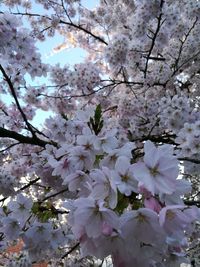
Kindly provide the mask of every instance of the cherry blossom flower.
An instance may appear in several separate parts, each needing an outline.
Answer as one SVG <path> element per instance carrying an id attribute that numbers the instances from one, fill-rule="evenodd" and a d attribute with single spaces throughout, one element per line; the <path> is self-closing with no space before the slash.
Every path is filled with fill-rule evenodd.
<path id="1" fill-rule="evenodd" d="M 93 180 L 95 182 L 93 182 L 91 195 L 94 199 L 99 200 L 101 200 L 107 202 L 109 207 L 113 209 L 116 207 L 117 203 L 117 188 L 114 181 L 111 177 L 112 177 L 112 174 L 110 170 L 106 167 L 102 167 L 102 170 L 96 169 L 95 169 L 90 172 L 90 176 Z"/>
<path id="2" fill-rule="evenodd" d="M 21 229 L 20 225 L 18 221 L 18 220 L 15 219 L 10 217 L 6 217 L 2 219 L 2 222 L 3 226 L 1 228 L 1 232 L 6 236 L 8 240 L 17 240 L 19 237 Z"/>
<path id="3" fill-rule="evenodd" d="M 51 266 L 95 266 L 100 264 L 97 260 L 108 257 L 114 266 L 121 267 L 139 266 L 144 267 L 179 267 L 181 263 L 186 262 L 187 252 L 191 253 L 191 248 L 197 247 L 199 237 L 198 228 L 200 214 L 198 206 L 200 201 L 198 180 L 200 168 L 200 124 L 199 97 L 200 93 L 199 62 L 200 1 L 190 0 L 175 1 L 171 0 L 121 0 L 99 1 L 98 6 L 91 9 L 87 6 L 90 1 L 74 0 L 52 1 L 32 0 L 33 4 L 25 0 L 5 0 L 0 13 L 0 91 L 1 95 L 0 106 L 0 160 L 1 164 L 0 189 L 2 207 L 0 211 L 1 250 L 20 237 L 23 241 L 29 260 L 23 262 L 20 255 L 17 261 L 7 259 L 2 265 L 9 266 L 32 265 L 33 261 L 51 260 Z M 64 38 L 64 43 L 53 49 L 53 55 L 67 47 L 82 48 L 87 54 L 83 61 L 75 64 L 66 64 L 64 56 L 61 62 L 52 66 L 44 63 L 47 59 L 41 53 L 39 42 L 57 36 L 58 31 Z M 43 111 L 47 118 L 43 125 L 38 125 L 38 115 Z M 40 7 L 40 14 L 35 9 L 35 1 Z M 30 29 L 24 29 L 27 23 Z"/>
<path id="4" fill-rule="evenodd" d="M 12 210 L 11 216 L 19 221 L 23 223 L 24 222 L 27 220 L 30 215 L 30 213 L 33 203 L 31 199 L 26 197 L 22 194 L 18 194 L 16 200 L 12 200 L 8 203 L 8 207 L 11 212 Z"/>
<path id="5" fill-rule="evenodd" d="M 178 175 L 178 162 L 172 154 L 171 148 L 167 146 L 168 145 L 158 148 L 155 147 L 151 141 L 147 141 L 144 146 L 144 150 L 145 154 L 144 158 L 144 162 L 140 162 L 133 165 L 133 170 L 135 179 L 142 183 L 153 195 L 160 193 L 172 194 L 175 190 L 176 179 Z"/>
<path id="6" fill-rule="evenodd" d="M 193 227 L 192 222 L 199 219 L 199 210 L 194 207 L 189 208 L 185 208 L 185 206 L 177 205 L 172 205 L 174 206 L 169 206 L 165 207 L 160 211 L 159 216 L 159 220 L 160 224 L 164 229 L 168 235 L 179 239 L 184 237 L 184 231 L 189 230 L 191 231 L 191 226 L 193 230 Z"/>
<path id="7" fill-rule="evenodd" d="M 95 157 L 90 153 L 83 148 L 85 147 L 79 146 L 78 146 L 71 150 L 70 156 L 70 160 L 72 161 L 75 168 L 75 169 L 82 170 L 86 169 L 87 170 L 91 169 L 95 160 Z"/>
<path id="8" fill-rule="evenodd" d="M 88 237 L 96 238 L 102 234 L 102 228 L 105 223 L 106 223 L 112 227 L 112 228 L 116 228 L 118 224 L 118 218 L 116 214 L 111 210 L 104 207 L 103 205 L 104 203 L 99 201 L 99 202 L 90 197 L 86 198 L 80 198 L 75 201 L 74 205 L 77 207 L 74 213 L 74 220 L 73 231 L 77 232 L 77 228 L 84 227 L 86 233 Z"/>
<path id="9" fill-rule="evenodd" d="M 76 192 L 74 191 L 82 190 L 86 185 L 87 187 L 87 183 L 89 184 L 91 183 L 91 179 L 90 178 L 87 174 L 82 171 L 77 170 L 76 172 L 69 175 L 65 177 L 63 184 L 64 185 L 68 185 L 69 191 Z M 88 189 L 89 191 L 89 188 Z"/>
<path id="10" fill-rule="evenodd" d="M 115 171 L 112 172 L 112 176 L 120 192 L 126 195 L 126 196 L 130 196 L 132 192 L 137 192 L 138 190 L 138 183 L 134 176 L 134 172 L 132 167 L 129 162 L 129 159 L 125 157 L 122 156 L 118 158 L 115 165 Z"/>

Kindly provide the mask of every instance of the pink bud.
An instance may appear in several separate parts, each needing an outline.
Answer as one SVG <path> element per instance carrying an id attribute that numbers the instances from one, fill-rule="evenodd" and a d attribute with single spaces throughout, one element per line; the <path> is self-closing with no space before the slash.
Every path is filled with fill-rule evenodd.
<path id="1" fill-rule="evenodd" d="M 102 229 L 102 233 L 107 236 L 110 236 L 112 234 L 113 230 L 113 229 L 108 223 L 104 222 L 103 221 Z"/>
<path id="2" fill-rule="evenodd" d="M 145 199 L 144 203 L 145 207 L 150 209 L 158 213 L 159 213 L 162 208 L 159 202 L 154 197 L 150 197 L 150 198 Z"/>

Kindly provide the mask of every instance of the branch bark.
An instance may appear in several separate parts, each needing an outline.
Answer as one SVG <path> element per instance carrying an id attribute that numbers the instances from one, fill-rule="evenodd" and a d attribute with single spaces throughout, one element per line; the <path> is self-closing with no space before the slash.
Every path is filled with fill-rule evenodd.
<path id="1" fill-rule="evenodd" d="M 60 20 L 59 23 L 67 25 L 73 28 L 76 28 L 77 30 L 82 31 L 91 36 L 95 39 L 106 45 L 108 45 L 108 44 L 104 39 L 99 36 L 96 35 L 82 26 L 83 25 L 73 23 L 72 21 L 68 22 L 63 20 Z M 24 12 L 13 12 L 10 14 L 17 15 L 25 16 L 36 17 L 42 17 L 47 19 L 51 21 L 52 20 L 51 18 L 40 14 Z M 0 14 L 1 14 L 5 12 L 0 12 Z"/>
<path id="2" fill-rule="evenodd" d="M 35 136 L 36 136 L 34 131 L 31 125 L 28 121 L 26 116 L 21 107 L 19 101 L 15 92 L 15 90 L 11 80 L 4 69 L 2 65 L 0 65 L 0 69 L 3 75 L 4 79 L 7 83 L 10 89 L 11 93 L 11 94 L 13 97 L 15 101 L 17 107 L 28 129 L 34 137 Z"/>
<path id="3" fill-rule="evenodd" d="M 13 131 L 0 127 L 0 137 L 5 138 L 10 138 L 19 141 L 21 143 L 35 145 L 42 147 L 44 147 L 48 144 L 56 145 L 54 143 L 48 142 L 40 139 L 36 136 L 31 137 L 25 136 L 14 131 Z"/>
<path id="4" fill-rule="evenodd" d="M 148 63 L 151 56 L 151 54 L 154 48 L 156 40 L 157 37 L 163 22 L 162 19 L 162 9 L 164 2 L 164 0 L 161 0 L 160 5 L 161 12 L 160 13 L 159 17 L 157 18 L 158 20 L 157 27 L 155 31 L 153 38 L 152 36 L 152 41 L 151 46 L 148 53 L 146 59 L 147 57 L 144 71 L 144 78 L 146 78 L 148 66 Z"/>

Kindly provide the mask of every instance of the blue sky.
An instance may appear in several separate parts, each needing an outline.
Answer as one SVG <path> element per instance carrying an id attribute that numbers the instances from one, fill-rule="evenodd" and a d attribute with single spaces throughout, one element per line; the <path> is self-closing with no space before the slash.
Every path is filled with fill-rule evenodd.
<path id="1" fill-rule="evenodd" d="M 44 42 L 37 42 L 37 46 L 42 56 L 42 61 L 49 64 L 54 65 L 59 62 L 61 66 L 68 64 L 73 65 L 77 63 L 83 62 L 86 56 L 86 51 L 80 48 L 68 48 L 61 51 L 57 53 L 53 53 L 53 49 L 64 42 L 64 37 L 56 33 L 55 37 L 51 38 L 47 38 Z M 52 113 L 47 111 L 37 110 L 36 115 L 33 121 L 31 122 L 36 126 L 37 124 L 37 127 L 41 127 L 45 119 L 46 118 L 53 114 Z M 99 1 L 100 0 L 82 0 L 82 4 L 89 9 L 93 9 L 94 8 L 98 5 Z M 45 82 L 45 80 L 41 79 L 40 79 L 36 82 L 41 84 Z"/>
<path id="2" fill-rule="evenodd" d="M 77 48 L 70 48 L 63 50 L 60 52 L 56 54 L 52 53 L 54 48 L 60 44 L 62 44 L 65 38 L 64 37 L 59 35 L 60 34 L 56 34 L 54 38 L 49 38 L 44 42 L 38 42 L 37 45 L 42 55 L 43 62 L 55 65 L 53 64 L 59 63 L 63 65 L 67 63 L 72 64 L 80 63 L 78 62 L 84 61 L 85 55 L 86 57 L 86 53 L 83 49 Z M 98 5 L 99 1 L 100 0 L 82 0 L 81 2 L 83 6 L 87 7 L 89 9 L 93 9 Z M 34 11 L 38 12 L 42 9 L 38 10 L 38 4 Z"/>

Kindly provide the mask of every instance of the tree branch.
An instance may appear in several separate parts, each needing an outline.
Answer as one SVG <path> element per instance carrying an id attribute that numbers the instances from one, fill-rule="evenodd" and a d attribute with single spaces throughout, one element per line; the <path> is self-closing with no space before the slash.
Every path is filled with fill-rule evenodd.
<path id="1" fill-rule="evenodd" d="M 63 259 L 69 255 L 71 253 L 77 248 L 79 248 L 77 247 L 81 244 L 79 243 L 78 243 L 74 245 L 67 253 L 62 256 L 62 260 Z"/>
<path id="2" fill-rule="evenodd" d="M 39 146 L 44 147 L 48 144 L 50 144 L 54 145 L 56 144 L 52 143 L 39 139 L 37 136 L 31 137 L 25 136 L 14 131 L 13 131 L 0 127 L 0 137 L 5 138 L 10 138 L 19 141 L 21 143 L 35 145 Z"/>
<path id="3" fill-rule="evenodd" d="M 186 200 L 185 199 L 184 204 L 190 206 L 195 205 L 200 208 L 200 202 L 198 199 L 197 201 L 193 200 Z"/>
<path id="4" fill-rule="evenodd" d="M 64 188 L 66 189 L 63 189 L 60 191 L 46 197 L 41 200 L 40 202 L 43 202 L 51 198 L 63 193 L 68 191 L 68 188 Z"/>
<path id="5" fill-rule="evenodd" d="M 73 27 L 79 30 L 83 31 L 89 35 L 90 35 L 97 40 L 105 44 L 106 45 L 108 45 L 108 43 L 102 38 L 96 35 L 85 28 L 83 26 L 72 23 L 67 22 L 62 20 L 60 20 L 60 21 L 61 24 L 65 24 L 69 26 Z"/>
<path id="6" fill-rule="evenodd" d="M 196 164 L 200 164 L 200 160 L 196 159 L 188 158 L 189 157 L 186 157 L 182 158 L 177 158 L 181 161 L 188 161 Z"/>
<path id="7" fill-rule="evenodd" d="M 108 43 L 102 38 L 96 35 L 85 28 L 83 26 L 79 25 L 76 24 L 71 21 L 69 22 L 62 20 L 60 20 L 59 23 L 67 25 L 77 29 L 84 32 L 89 35 L 93 37 L 95 39 L 106 45 L 108 45 Z M 17 15 L 25 16 L 36 17 L 42 17 L 47 19 L 51 21 L 52 19 L 49 17 L 42 15 L 34 13 L 22 12 L 13 12 L 10 14 Z M 5 12 L 0 12 L 0 14 L 2 14 Z"/>
<path id="8" fill-rule="evenodd" d="M 148 63 L 151 56 L 151 54 L 155 45 L 155 42 L 158 35 L 160 29 L 163 22 L 162 21 L 162 7 L 164 3 L 164 0 L 161 0 L 160 5 L 161 12 L 158 18 L 158 21 L 156 30 L 152 38 L 152 41 L 151 46 L 147 55 L 147 56 L 144 72 L 144 78 L 146 78 L 148 66 Z"/>
<path id="9" fill-rule="evenodd" d="M 180 40 L 181 44 L 179 48 L 179 50 L 177 58 L 175 60 L 174 66 L 174 70 L 172 75 L 173 77 L 180 68 L 180 66 L 178 66 L 181 56 L 183 49 L 183 47 L 189 36 L 191 32 L 194 28 L 198 20 L 198 19 L 197 17 L 191 27 L 185 35 L 185 36 L 184 40 Z"/>
<path id="10" fill-rule="evenodd" d="M 21 188 L 20 187 L 19 191 L 22 191 L 26 189 L 37 182 L 38 181 L 41 179 L 39 177 L 35 179 L 30 181 L 29 183 L 25 185 Z"/>
<path id="11" fill-rule="evenodd" d="M 14 87 L 11 81 L 11 80 L 2 66 L 3 65 L 0 65 L 0 69 L 3 75 L 3 76 L 9 87 L 12 95 L 14 99 L 18 109 L 21 114 L 22 117 L 28 129 L 34 137 L 35 136 L 36 136 L 34 131 L 31 125 L 28 121 L 26 116 L 21 107 L 16 94 L 15 91 Z"/>
<path id="12" fill-rule="evenodd" d="M 14 143 L 5 148 L 1 150 L 0 149 L 0 153 L 2 153 L 10 149 L 15 146 L 20 144 L 20 142 L 16 142 L 18 143 Z"/>

